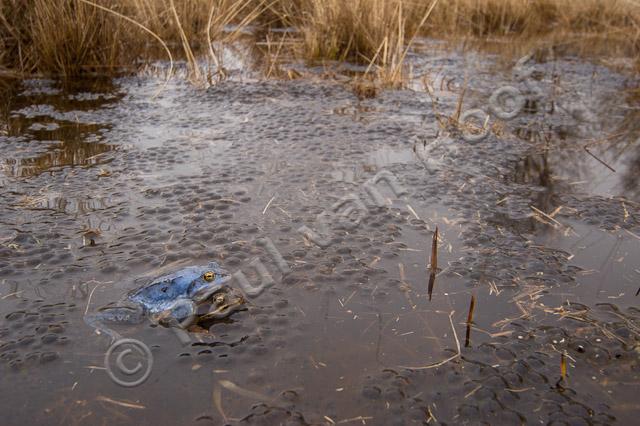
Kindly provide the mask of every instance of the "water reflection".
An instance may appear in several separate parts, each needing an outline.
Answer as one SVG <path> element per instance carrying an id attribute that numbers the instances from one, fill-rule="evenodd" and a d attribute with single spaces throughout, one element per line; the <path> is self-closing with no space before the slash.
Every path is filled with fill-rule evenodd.
<path id="1" fill-rule="evenodd" d="M 516 165 L 514 172 L 513 181 L 520 184 L 533 184 L 552 189 L 553 185 L 552 179 L 552 173 L 549 166 L 548 155 L 548 151 L 543 154 L 530 155 L 524 158 Z"/>
<path id="2" fill-rule="evenodd" d="M 9 84 L 3 87 L 4 101 L 0 107 L 2 130 L 0 134 L 7 139 L 0 139 L 0 152 L 4 158 L 0 162 L 0 166 L 8 177 L 34 177 L 44 172 L 67 167 L 84 167 L 103 163 L 108 160 L 103 154 L 115 149 L 115 145 L 101 143 L 101 132 L 110 127 L 100 124 L 79 122 L 57 119 L 52 114 L 62 112 L 92 110 L 120 100 L 125 94 L 118 91 L 111 78 L 96 78 L 62 82 L 47 80 L 26 80 L 20 83 Z M 51 113 L 29 117 L 14 112 L 33 105 L 41 105 L 51 110 Z"/>
<path id="3" fill-rule="evenodd" d="M 72 79 L 59 81 L 55 80 L 24 80 L 22 84 L 20 95 L 13 99 L 13 111 L 26 106 L 43 103 L 54 106 L 57 111 L 86 111 L 98 109 L 120 101 L 126 94 L 120 91 L 114 78 L 94 76 L 80 79 Z"/>
<path id="4" fill-rule="evenodd" d="M 640 200 L 640 148 L 636 147 L 636 151 L 634 156 L 630 159 L 628 166 L 627 173 L 623 174 L 622 181 L 624 189 L 629 198 L 637 201 Z"/>
<path id="5" fill-rule="evenodd" d="M 41 146 L 33 147 L 34 151 L 33 155 L 28 154 L 24 157 L 18 158 L 6 158 L 5 163 L 5 174 L 16 177 L 25 177 L 36 176 L 44 172 L 59 169 L 65 167 L 88 166 L 105 163 L 106 159 L 102 154 L 115 150 L 115 145 L 101 143 L 97 141 L 91 141 L 92 135 L 91 131 L 98 130 L 101 126 L 82 124 L 64 124 L 54 130 L 42 129 L 31 132 L 35 140 L 21 144 L 27 151 L 39 141 L 48 142 L 45 153 L 41 151 Z"/>
<path id="6" fill-rule="evenodd" d="M 91 198 L 69 197 L 59 193 L 51 193 L 40 197 L 30 198 L 23 200 L 23 204 L 25 208 L 39 210 L 52 210 L 58 212 L 62 212 L 70 214 L 85 214 L 91 212 L 108 208 L 113 205 L 110 199 L 102 197 Z"/>
<path id="7" fill-rule="evenodd" d="M 620 306 L 633 306 L 638 303 L 634 296 L 637 289 L 637 281 L 640 271 L 637 267 L 640 261 L 640 249 L 637 238 L 634 234 L 624 230 L 617 230 L 612 232 L 600 230 L 595 227 L 575 221 L 569 221 L 570 226 L 575 230 L 575 234 L 569 235 L 554 233 L 535 236 L 536 243 L 562 250 L 570 255 L 570 265 L 580 268 L 575 285 L 564 287 L 562 297 L 580 303 L 587 303 L 592 305 L 598 302 L 614 302 Z"/>
<path id="8" fill-rule="evenodd" d="M 638 186 L 640 159 L 640 142 L 630 142 L 621 150 L 620 141 L 591 146 L 587 150 L 578 146 L 568 147 L 569 143 L 528 155 L 516 164 L 512 178 L 514 182 L 525 184 L 535 184 L 545 188 L 550 192 L 584 192 L 605 197 L 622 196 L 635 201 L 640 200 L 640 193 Z M 578 144 L 577 140 L 571 143 Z"/>
<path id="9" fill-rule="evenodd" d="M 578 120 L 572 116 L 559 121 L 562 117 L 552 112 L 546 115 L 542 122 L 533 121 L 516 129 L 515 134 L 521 139 L 537 148 L 536 152 L 523 159 L 516 167 L 513 178 L 515 182 L 536 184 L 545 188 L 551 192 L 579 192 L 608 198 L 620 196 L 636 201 L 640 200 L 640 191 L 638 187 L 640 159 L 640 126 L 638 100 L 628 96 L 624 100 L 625 94 L 618 91 L 613 93 L 601 93 L 601 97 L 594 104 L 589 120 Z M 589 113 L 590 109 L 584 109 L 585 113 Z"/>

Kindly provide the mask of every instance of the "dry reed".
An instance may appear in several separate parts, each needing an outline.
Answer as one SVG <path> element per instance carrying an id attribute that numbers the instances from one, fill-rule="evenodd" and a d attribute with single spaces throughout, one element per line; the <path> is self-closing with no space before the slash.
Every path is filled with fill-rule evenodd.
<path id="1" fill-rule="evenodd" d="M 33 0 L 26 2 L 19 0 L 0 0 L 0 69 L 18 71 L 24 75 L 38 73 L 51 75 L 72 76 L 97 70 L 101 72 L 118 71 L 148 60 L 155 60 L 170 49 L 174 56 L 186 59 L 189 69 L 189 77 L 199 80 L 203 78 L 203 72 L 195 58 L 203 52 L 212 52 L 211 41 L 221 43 L 232 42 L 243 29 L 260 16 L 266 1 L 219 0 Z M 219 57 L 215 56 L 216 66 L 220 66 Z M 235 29 L 228 29 L 233 24 L 237 25 Z"/>
<path id="2" fill-rule="evenodd" d="M 205 76 L 196 59 L 208 54 L 216 68 L 216 75 L 223 77 L 224 69 L 213 43 L 230 42 L 251 25 L 267 29 L 284 25 L 296 27 L 298 38 L 290 42 L 297 57 L 311 61 L 349 61 L 365 65 L 377 83 L 398 87 L 407 77 L 406 59 L 407 50 L 416 35 L 435 37 L 471 37 L 484 40 L 505 37 L 520 44 L 535 43 L 556 46 L 582 44 L 593 50 L 600 40 L 610 54 L 623 54 L 640 58 L 640 3 L 630 0 L 364 0 L 139 0 L 30 0 L 0 0 L 0 73 L 74 75 L 90 72 L 118 71 L 158 58 L 159 47 L 168 47 L 174 56 L 186 59 L 190 70 L 189 76 L 200 81 Z M 255 31 L 256 36 L 264 36 L 268 31 Z"/>
<path id="3" fill-rule="evenodd" d="M 432 299 L 432 295 L 435 282 L 436 275 L 438 267 L 437 268 L 438 246 L 438 240 L 439 236 L 438 227 L 436 226 L 433 236 L 432 241 L 432 245 L 431 256 L 429 266 L 430 271 L 428 285 L 428 297 L 430 302 Z"/>
<path id="4" fill-rule="evenodd" d="M 473 322 L 474 312 L 476 300 L 474 295 L 472 295 L 471 298 L 468 313 L 466 324 L 465 347 L 469 347 L 470 345 L 470 340 L 471 330 Z"/>

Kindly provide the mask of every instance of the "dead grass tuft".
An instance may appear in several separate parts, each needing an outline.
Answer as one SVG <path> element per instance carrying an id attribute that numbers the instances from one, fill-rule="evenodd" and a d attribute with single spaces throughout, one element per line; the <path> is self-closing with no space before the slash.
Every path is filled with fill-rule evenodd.
<path id="1" fill-rule="evenodd" d="M 205 75 L 195 59 L 202 52 L 214 52 L 215 62 L 219 65 L 219 58 L 210 47 L 210 40 L 222 43 L 231 41 L 262 12 L 266 1 L 220 0 L 34 0 L 27 2 L 20 0 L 1 0 L 0 5 L 0 68 L 17 71 L 25 75 L 37 73 L 53 75 L 70 76 L 97 71 L 104 73 L 158 58 L 162 51 L 170 48 L 174 56 L 187 60 L 190 78 L 201 80 Z M 229 28 L 234 23 L 236 28 Z"/>
<path id="2" fill-rule="evenodd" d="M 43 74 L 68 76 L 97 71 L 103 73 L 130 67 L 155 59 L 167 49 L 178 58 L 185 59 L 189 67 L 189 78 L 197 81 L 225 77 L 218 44 L 232 42 L 250 26 L 266 28 L 293 26 L 297 31 L 284 46 L 298 58 L 313 62 L 346 61 L 363 65 L 379 86 L 401 87 L 408 77 L 406 54 L 415 36 L 422 35 L 438 38 L 460 37 L 487 40 L 501 38 L 512 42 L 501 46 L 536 43 L 554 46 L 582 45 L 585 50 L 599 49 L 602 53 L 630 55 L 640 59 L 640 3 L 633 0 L 351 0 L 29 0 L 0 0 L 0 74 Z M 200 59 L 207 56 L 214 65 L 214 72 L 203 71 Z M 281 75 L 271 62 L 266 68 L 269 75 Z M 256 37 L 263 37 L 269 31 L 257 31 Z M 276 45 L 278 55 L 284 52 Z"/>

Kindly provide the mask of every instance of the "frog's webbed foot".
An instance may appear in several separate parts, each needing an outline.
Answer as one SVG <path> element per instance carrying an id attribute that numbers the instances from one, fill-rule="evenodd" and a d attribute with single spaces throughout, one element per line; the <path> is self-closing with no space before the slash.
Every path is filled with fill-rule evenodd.
<path id="1" fill-rule="evenodd" d="M 141 322 L 144 317 L 144 310 L 140 305 L 134 304 L 124 304 L 118 305 L 109 305 L 101 308 L 95 313 L 85 315 L 84 319 L 86 324 L 95 329 L 98 334 L 103 333 L 109 336 L 113 342 L 122 338 L 120 334 L 106 325 L 105 323 L 117 323 L 136 324 Z"/>

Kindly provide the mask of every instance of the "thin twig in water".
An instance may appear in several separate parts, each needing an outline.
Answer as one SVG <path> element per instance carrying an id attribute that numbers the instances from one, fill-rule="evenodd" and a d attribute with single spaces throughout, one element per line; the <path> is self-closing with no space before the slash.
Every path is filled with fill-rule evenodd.
<path id="1" fill-rule="evenodd" d="M 264 215 L 269 207 L 270 207 L 271 203 L 274 201 L 275 197 L 274 195 L 269 201 L 263 210 L 262 214 Z"/>
<path id="2" fill-rule="evenodd" d="M 1 298 L 1 300 L 7 299 L 8 298 L 12 296 L 16 296 L 24 292 L 24 290 L 20 290 L 6 295 Z"/>
<path id="3" fill-rule="evenodd" d="M 427 418 L 427 423 L 430 423 L 431 419 L 432 420 L 437 423 L 438 421 L 434 414 L 432 413 L 430 405 L 429 406 L 428 404 L 427 409 L 429 416 L 428 420 Z"/>
<path id="4" fill-rule="evenodd" d="M 86 315 L 89 309 L 91 301 L 93 294 L 98 287 L 103 284 L 107 284 L 106 283 L 98 282 L 95 286 L 90 293 L 88 297 L 87 304 L 85 310 L 84 315 Z"/>
<path id="5" fill-rule="evenodd" d="M 589 150 L 585 145 L 584 149 L 587 153 L 599 162 L 609 169 L 615 173 L 617 171 L 614 169 L 602 160 L 589 151 Z"/>
<path id="6" fill-rule="evenodd" d="M 373 418 L 374 417 L 366 416 L 357 416 L 359 417 L 355 417 L 338 421 L 336 424 L 342 424 L 346 423 L 359 421 L 363 424 L 366 424 L 366 420 L 372 420 Z"/>
<path id="7" fill-rule="evenodd" d="M 457 353 L 454 355 L 444 360 L 437 363 L 431 364 L 424 366 L 416 367 L 404 366 L 400 366 L 400 368 L 404 368 L 412 370 L 423 370 L 435 368 L 439 367 L 461 356 L 461 348 L 460 344 L 455 327 L 452 320 L 452 316 L 454 315 L 455 311 L 451 311 L 449 315 L 449 320 L 452 331 L 456 344 Z"/>
<path id="8" fill-rule="evenodd" d="M 230 381 L 226 380 L 219 380 L 218 383 L 223 387 L 230 391 L 242 396 L 260 401 L 269 403 L 274 400 L 266 396 L 250 390 L 242 388 L 234 383 Z"/>
<path id="9" fill-rule="evenodd" d="M 416 219 L 420 220 L 420 218 L 414 209 L 408 204 L 407 203 L 407 208 L 410 212 Z"/>
<path id="10" fill-rule="evenodd" d="M 101 395 L 97 397 L 96 396 L 96 400 L 113 404 L 128 408 L 139 409 L 145 409 L 147 408 L 143 405 L 137 404 L 129 402 L 116 400 Z"/>
<path id="11" fill-rule="evenodd" d="M 562 224 L 552 217 L 539 209 L 532 205 L 530 205 L 530 208 L 535 212 L 541 215 L 554 223 L 559 226 L 563 226 Z"/>
<path id="12" fill-rule="evenodd" d="M 625 232 L 626 232 L 635 238 L 640 240 L 640 236 L 639 236 L 632 232 L 626 229 L 625 228 Z"/>
<path id="13" fill-rule="evenodd" d="M 215 406 L 222 417 L 225 423 L 229 422 L 228 421 L 228 418 L 225 413 L 222 406 L 222 402 L 221 387 L 215 384 L 212 397 L 214 406 Z"/>

